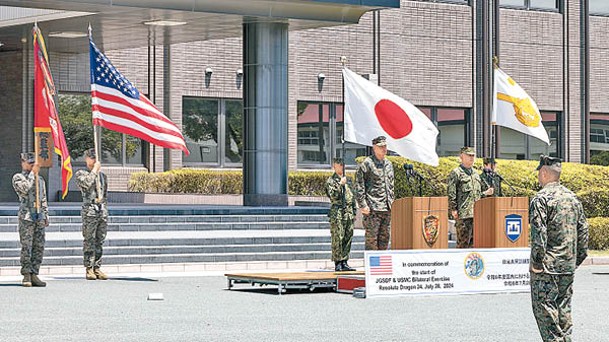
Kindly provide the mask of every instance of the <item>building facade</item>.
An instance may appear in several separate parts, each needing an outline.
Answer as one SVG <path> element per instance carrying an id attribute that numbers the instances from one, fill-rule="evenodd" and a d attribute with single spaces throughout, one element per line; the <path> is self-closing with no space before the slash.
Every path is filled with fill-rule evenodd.
<path id="1" fill-rule="evenodd" d="M 411 1 L 402 0 L 400 9 L 387 9 L 365 14 L 357 24 L 291 31 L 289 38 L 288 169 L 329 169 L 333 156 L 342 156 L 342 85 L 340 56 L 348 57 L 347 68 L 377 80 L 380 85 L 415 104 L 439 126 L 438 152 L 441 156 L 456 155 L 462 145 L 475 145 L 480 155 L 489 154 L 488 116 L 480 102 L 483 85 L 480 75 L 484 67 L 479 51 L 483 41 L 483 0 Z M 497 157 L 509 159 L 537 159 L 540 153 L 558 156 L 572 162 L 598 162 L 609 150 L 609 77 L 606 65 L 609 61 L 609 5 L 604 1 L 500 0 L 499 51 L 500 66 L 534 98 L 540 109 L 552 143 L 550 147 L 535 139 L 505 128 L 498 129 Z M 104 168 L 109 175 L 111 190 L 126 191 L 130 174 L 136 171 L 160 171 L 185 167 L 223 169 L 242 167 L 243 145 L 243 44 L 241 36 L 167 45 L 156 44 L 152 39 L 149 47 L 106 51 L 115 66 L 182 128 L 191 153 L 188 157 L 178 151 L 167 151 L 115 133 L 104 132 L 102 142 Z M 3 185 L 10 179 L 5 176 L 18 168 L 17 153 L 31 147 L 32 103 L 28 84 L 31 73 L 24 75 L 25 65 L 31 66 L 31 44 L 25 44 L 22 51 L 0 51 L 2 90 L 8 100 L 0 102 L 2 138 L 7 148 L 0 150 L 0 159 L 15 159 L 15 168 L 3 165 L 1 170 L 0 196 L 10 200 L 10 189 Z M 89 102 L 88 53 L 52 53 L 53 39 L 49 39 L 51 66 L 60 94 L 60 109 L 64 126 L 87 124 L 85 109 Z M 366 153 L 366 146 L 346 143 L 346 163 L 354 164 L 355 157 Z M 51 190 L 58 191 L 59 169 L 49 170 Z M 10 100 L 10 92 L 30 94 L 15 102 Z M 18 140 L 22 144 L 6 144 Z"/>

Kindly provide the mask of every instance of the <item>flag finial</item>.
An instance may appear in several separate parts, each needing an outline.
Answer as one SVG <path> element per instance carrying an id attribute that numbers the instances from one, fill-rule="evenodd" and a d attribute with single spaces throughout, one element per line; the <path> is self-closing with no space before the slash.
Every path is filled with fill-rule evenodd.
<path id="1" fill-rule="evenodd" d="M 343 67 L 345 67 L 345 66 L 347 62 L 347 57 L 345 56 L 341 56 L 340 58 L 340 62 Z"/>
<path id="2" fill-rule="evenodd" d="M 88 24 L 88 35 L 91 40 L 92 37 L 92 27 L 90 21 Z"/>

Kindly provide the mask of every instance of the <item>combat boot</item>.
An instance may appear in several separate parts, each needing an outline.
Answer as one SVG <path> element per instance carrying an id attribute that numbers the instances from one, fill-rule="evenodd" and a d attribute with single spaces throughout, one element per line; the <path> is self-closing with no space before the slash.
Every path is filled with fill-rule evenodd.
<path id="1" fill-rule="evenodd" d="M 356 271 L 356 269 L 355 268 L 351 268 L 347 263 L 347 261 L 342 261 L 342 270 L 345 271 Z"/>
<path id="2" fill-rule="evenodd" d="M 23 279 L 22 282 L 22 286 L 27 287 L 32 287 L 32 282 L 31 275 L 32 274 L 29 273 L 25 274 Z"/>
<path id="3" fill-rule="evenodd" d="M 86 270 L 86 279 L 89 280 L 96 280 L 97 278 L 94 272 L 93 268 L 89 267 L 87 267 Z"/>
<path id="4" fill-rule="evenodd" d="M 46 287 L 47 284 L 41 280 L 40 279 L 36 274 L 31 274 L 31 280 L 32 286 L 37 287 Z"/>
<path id="5" fill-rule="evenodd" d="M 338 261 L 336 262 L 335 263 L 335 272 L 339 272 L 343 271 L 343 269 L 342 262 Z"/>
<path id="6" fill-rule="evenodd" d="M 106 280 L 108 279 L 107 275 L 100 270 L 100 268 L 94 268 L 94 273 L 97 279 L 102 280 Z"/>

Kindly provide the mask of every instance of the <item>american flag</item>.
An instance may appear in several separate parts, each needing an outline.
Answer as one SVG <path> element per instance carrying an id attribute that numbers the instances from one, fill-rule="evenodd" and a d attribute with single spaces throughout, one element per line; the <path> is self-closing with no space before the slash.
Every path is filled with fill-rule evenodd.
<path id="1" fill-rule="evenodd" d="M 90 39 L 90 67 L 92 102 L 93 124 L 111 130 L 137 137 L 162 147 L 181 150 L 187 155 L 189 154 L 183 135 L 173 122 L 160 112 L 156 106 L 145 96 L 138 91 L 135 86 L 114 67 L 110 61 L 96 46 Z"/>
<path id="2" fill-rule="evenodd" d="M 371 275 L 393 275 L 392 259 L 392 255 L 382 255 L 380 256 L 370 256 L 369 260 L 370 270 Z"/>

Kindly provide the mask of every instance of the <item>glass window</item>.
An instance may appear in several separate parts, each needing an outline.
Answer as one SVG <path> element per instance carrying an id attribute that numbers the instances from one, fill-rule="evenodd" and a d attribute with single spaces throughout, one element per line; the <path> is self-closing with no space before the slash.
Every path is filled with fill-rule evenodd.
<path id="1" fill-rule="evenodd" d="M 218 131 L 219 99 L 209 99 L 185 97 L 183 100 L 183 132 L 188 148 L 191 153 L 187 156 L 183 154 L 183 161 L 184 165 L 196 163 L 209 163 L 218 164 Z"/>
<path id="2" fill-rule="evenodd" d="M 525 0 L 500 0 L 500 5 L 503 6 L 524 7 L 526 7 Z"/>
<path id="3" fill-rule="evenodd" d="M 74 162 L 79 163 L 84 163 L 84 159 L 83 155 L 85 150 L 94 147 L 93 132 L 93 128 L 91 114 L 91 98 L 89 94 L 59 94 L 59 109 L 61 121 L 69 151 Z M 129 164 L 143 165 L 144 153 L 141 140 L 137 138 L 102 128 L 101 151 L 101 163 L 122 165 Z"/>
<path id="4" fill-rule="evenodd" d="M 453 156 L 458 154 L 461 148 L 467 144 L 466 140 L 467 126 L 467 119 L 469 115 L 469 109 L 455 108 L 420 107 L 419 109 L 431 119 L 438 128 L 439 131 L 436 150 L 439 156 Z"/>
<path id="5" fill-rule="evenodd" d="M 330 129 L 330 104 L 326 103 L 315 103 L 299 102 L 297 106 L 297 149 L 298 151 L 297 164 L 329 164 L 331 149 L 329 145 L 332 141 L 329 139 Z"/>
<path id="6" fill-rule="evenodd" d="M 550 10 L 557 11 L 559 10 L 560 0 L 500 0 L 500 6 L 507 7 L 513 7 L 525 9 L 542 10 Z"/>
<path id="7" fill-rule="evenodd" d="M 243 145 L 243 102 L 239 99 L 230 99 L 183 97 L 183 132 L 188 147 L 191 152 L 189 156 L 183 155 L 183 165 L 188 166 L 208 165 L 221 166 L 237 166 L 242 163 Z"/>
<path id="8" fill-rule="evenodd" d="M 453 156 L 459 154 L 461 147 L 467 145 L 465 140 L 466 122 L 466 109 L 460 109 L 438 108 L 436 111 L 436 115 L 435 122 L 440 132 L 438 138 L 437 149 L 439 156 Z"/>
<path id="9" fill-rule="evenodd" d="M 227 100 L 225 103 L 225 109 L 226 125 L 224 137 L 225 141 L 224 143 L 225 147 L 225 163 L 242 163 L 243 141 L 243 105 L 241 100 Z"/>
<path id="10" fill-rule="evenodd" d="M 602 14 L 609 15 L 609 1 L 605 0 L 589 0 L 589 13 L 592 14 Z"/>
<path id="11" fill-rule="evenodd" d="M 590 114 L 590 164 L 609 165 L 609 114 Z"/>
<path id="12" fill-rule="evenodd" d="M 505 159 L 524 159 L 533 160 L 538 159 L 541 154 L 557 157 L 561 154 L 559 148 L 561 141 L 561 113 L 557 112 L 542 112 L 542 121 L 550 139 L 550 146 L 538 139 L 513 130 L 505 127 L 498 127 L 499 141 L 499 157 Z"/>
<path id="13" fill-rule="evenodd" d="M 432 2 L 449 3 L 465 4 L 469 4 L 469 0 L 419 0 L 417 1 Z"/>
<path id="14" fill-rule="evenodd" d="M 557 0 L 528 0 L 530 1 L 530 3 L 529 7 L 533 9 L 558 9 L 559 7 L 558 8 L 559 5 Z"/>

